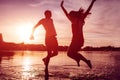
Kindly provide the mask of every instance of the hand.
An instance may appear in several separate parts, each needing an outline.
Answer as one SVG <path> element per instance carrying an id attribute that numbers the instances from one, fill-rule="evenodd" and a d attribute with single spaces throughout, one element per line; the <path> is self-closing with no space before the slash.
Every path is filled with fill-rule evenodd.
<path id="1" fill-rule="evenodd" d="M 94 3 L 96 0 L 93 0 Z"/>
<path id="2" fill-rule="evenodd" d="M 64 1 L 62 1 L 61 4 L 62 7 L 64 2 Z"/>
<path id="3" fill-rule="evenodd" d="M 30 37 L 30 40 L 34 40 L 34 36 L 32 34 Z"/>

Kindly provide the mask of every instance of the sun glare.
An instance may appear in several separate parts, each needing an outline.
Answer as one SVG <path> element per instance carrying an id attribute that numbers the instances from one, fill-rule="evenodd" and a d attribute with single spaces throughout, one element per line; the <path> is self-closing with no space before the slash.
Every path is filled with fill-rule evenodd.
<path id="1" fill-rule="evenodd" d="M 26 23 L 28 24 L 22 24 L 17 27 L 16 33 L 18 34 L 20 42 L 24 42 L 25 44 L 34 43 L 36 40 L 36 42 L 40 41 L 41 44 L 44 40 L 44 38 L 45 32 L 43 27 L 40 27 L 36 29 L 33 35 L 34 35 L 35 40 L 30 40 L 30 36 L 32 31 L 33 25 L 30 23 Z M 40 35 L 40 36 L 39 37 L 39 35 Z"/>
<path id="2" fill-rule="evenodd" d="M 30 24 L 25 24 L 27 25 L 22 25 L 17 28 L 18 30 L 17 31 L 20 41 L 24 42 L 25 43 L 29 43 L 30 41 L 29 37 L 30 37 L 32 29 Z"/>

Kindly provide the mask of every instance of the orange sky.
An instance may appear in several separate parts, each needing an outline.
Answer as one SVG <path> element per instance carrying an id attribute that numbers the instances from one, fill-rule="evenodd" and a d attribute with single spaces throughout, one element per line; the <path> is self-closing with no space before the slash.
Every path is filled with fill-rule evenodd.
<path id="1" fill-rule="evenodd" d="M 34 35 L 35 35 L 35 40 L 31 41 L 30 39 L 29 41 L 29 36 L 33 27 L 40 19 L 44 17 L 44 14 L 43 14 L 46 9 L 48 9 L 52 11 L 53 17 L 54 22 L 57 33 L 57 37 L 58 39 L 59 45 L 69 45 L 71 41 L 72 32 L 71 31 L 71 24 L 64 14 L 60 7 L 60 4 L 61 0 L 0 0 L 0 33 L 4 34 L 3 35 L 4 41 L 10 42 L 21 43 L 19 42 L 31 43 L 35 43 L 44 44 L 44 40 L 45 32 L 43 27 L 41 26 L 37 28 Z M 85 45 L 86 46 L 109 46 L 107 45 L 116 46 L 120 46 L 120 35 L 119 37 L 120 31 L 120 17 L 120 4 L 119 6 L 120 0 L 97 0 L 91 11 L 92 15 L 88 16 L 88 17 L 86 20 L 83 31 L 84 31 Z M 64 5 L 68 12 L 71 10 L 77 10 L 81 7 L 85 8 L 86 10 L 89 5 L 91 0 L 63 0 L 65 1 Z"/>

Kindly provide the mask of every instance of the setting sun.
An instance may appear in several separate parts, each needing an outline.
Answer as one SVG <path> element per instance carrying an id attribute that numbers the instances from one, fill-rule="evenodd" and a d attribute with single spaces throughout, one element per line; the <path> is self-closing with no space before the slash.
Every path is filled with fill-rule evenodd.
<path id="1" fill-rule="evenodd" d="M 29 37 L 30 37 L 32 29 L 30 26 L 32 25 L 28 24 L 24 25 L 26 24 L 22 25 L 17 28 L 17 32 L 20 40 L 24 42 L 25 43 L 29 43 L 30 41 Z"/>
<path id="2" fill-rule="evenodd" d="M 33 25 L 34 24 L 28 23 L 27 24 L 23 24 L 19 25 L 16 31 L 16 34 L 18 34 L 18 38 L 20 42 L 21 41 L 25 43 L 25 44 L 32 43 L 37 42 L 35 41 L 40 41 L 40 43 L 43 43 L 44 41 L 45 31 L 43 27 L 41 26 L 36 29 L 34 33 L 34 40 L 30 40 L 30 36 L 32 31 Z"/>

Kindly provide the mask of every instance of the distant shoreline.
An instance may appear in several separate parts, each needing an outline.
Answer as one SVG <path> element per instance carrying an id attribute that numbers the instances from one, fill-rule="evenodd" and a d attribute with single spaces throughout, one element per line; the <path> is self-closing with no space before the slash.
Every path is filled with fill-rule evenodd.
<path id="1" fill-rule="evenodd" d="M 13 43 L 4 42 L 0 43 L 0 50 L 20 50 L 18 51 L 23 50 L 37 51 L 46 51 L 46 46 L 45 46 L 42 44 L 30 44 L 18 43 L 20 44 Z M 82 48 L 81 51 L 120 51 L 120 47 L 107 46 L 97 47 L 86 46 Z M 69 46 L 59 46 L 58 49 L 60 51 L 67 51 L 67 50 Z"/>
<path id="2" fill-rule="evenodd" d="M 20 50 L 18 51 L 23 50 L 37 51 L 46 51 L 46 46 L 42 44 L 25 44 L 23 43 L 25 42 L 21 43 L 16 44 L 18 43 L 6 42 L 4 41 L 1 32 L 0 35 L 0 51 L 5 50 Z M 95 47 L 90 46 L 86 46 L 82 48 L 81 51 L 120 51 L 120 47 L 109 46 Z M 59 46 L 58 49 L 60 51 L 67 51 L 69 46 Z"/>

